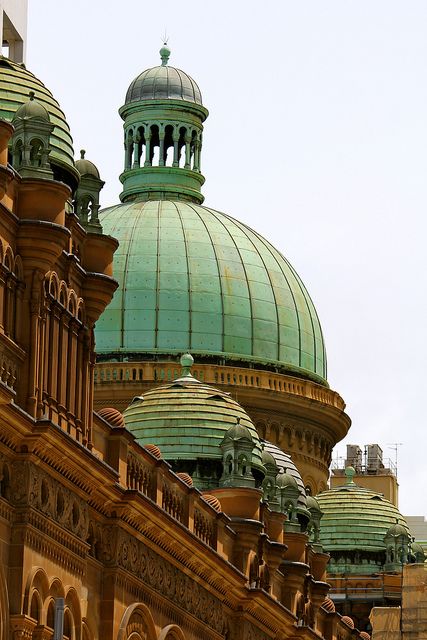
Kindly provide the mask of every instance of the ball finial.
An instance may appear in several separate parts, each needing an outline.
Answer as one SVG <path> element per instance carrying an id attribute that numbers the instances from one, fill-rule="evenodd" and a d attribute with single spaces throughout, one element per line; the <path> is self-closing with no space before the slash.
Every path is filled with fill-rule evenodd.
<path id="1" fill-rule="evenodd" d="M 355 467 L 349 466 L 345 468 L 345 474 L 347 481 L 346 479 L 346 484 L 354 484 L 353 478 L 356 472 L 354 468 Z"/>
<path id="2" fill-rule="evenodd" d="M 181 375 L 182 377 L 186 376 L 191 375 L 191 368 L 194 363 L 194 360 L 191 354 L 187 353 L 182 355 L 180 359 L 180 363 L 182 368 Z"/>
<path id="3" fill-rule="evenodd" d="M 35 97 L 35 92 L 33 91 L 29 91 L 29 97 L 30 101 L 33 101 Z"/>
<path id="4" fill-rule="evenodd" d="M 162 66 L 166 66 L 168 63 L 170 57 L 171 51 L 166 42 L 164 42 L 164 44 L 160 50 L 160 55 L 162 63 Z"/>
<path id="5" fill-rule="evenodd" d="M 79 151 L 81 152 L 80 153 L 81 159 L 84 159 L 85 157 L 85 153 L 87 152 L 83 149 Z"/>

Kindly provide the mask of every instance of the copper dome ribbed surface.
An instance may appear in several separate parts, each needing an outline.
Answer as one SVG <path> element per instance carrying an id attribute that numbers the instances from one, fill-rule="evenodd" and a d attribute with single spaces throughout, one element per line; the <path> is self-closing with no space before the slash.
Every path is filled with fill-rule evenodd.
<path id="1" fill-rule="evenodd" d="M 381 494 L 359 486 L 353 483 L 348 484 L 325 491 L 317 495 L 316 499 L 323 513 L 320 532 L 320 541 L 327 552 L 361 551 L 376 552 L 385 550 L 384 538 L 389 528 L 397 523 L 402 526 L 402 530 L 409 532 L 406 522 L 396 507 Z"/>
<path id="2" fill-rule="evenodd" d="M 181 70 L 167 65 L 161 65 L 146 70 L 137 76 L 132 82 L 127 90 L 125 104 L 148 100 L 182 100 L 202 105 L 202 98 L 200 90 L 197 84 L 188 74 Z"/>
<path id="3" fill-rule="evenodd" d="M 100 218 L 104 232 L 118 239 L 120 244 L 114 258 L 114 276 L 119 282 L 119 289 L 96 325 L 96 350 L 104 361 L 125 357 L 136 360 L 141 358 L 141 354 L 174 355 L 189 351 L 195 356 L 206 356 L 237 361 L 243 366 L 259 365 L 277 367 L 283 371 L 307 377 L 324 384 L 326 377 L 326 356 L 321 328 L 313 302 L 299 276 L 284 256 L 260 235 L 244 224 L 223 213 L 192 203 L 169 200 L 125 203 L 100 211 Z"/>
<path id="4" fill-rule="evenodd" d="M 238 402 L 227 393 L 196 380 L 189 375 L 145 392 L 142 398 L 135 398 L 123 413 L 126 427 L 143 447 L 149 442 L 155 442 L 160 448 L 165 459 L 170 460 L 222 459 L 221 443 L 227 431 L 238 422 L 249 430 L 254 443 L 254 449 L 252 453 L 252 463 L 254 467 L 263 469 L 261 458 L 262 451 L 258 434 L 249 416 Z"/>

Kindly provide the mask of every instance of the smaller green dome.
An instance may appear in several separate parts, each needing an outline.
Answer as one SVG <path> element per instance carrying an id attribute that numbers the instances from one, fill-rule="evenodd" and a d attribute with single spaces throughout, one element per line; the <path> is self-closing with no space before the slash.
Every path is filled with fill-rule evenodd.
<path id="1" fill-rule="evenodd" d="M 95 177 L 99 179 L 100 175 L 98 170 L 95 164 L 89 160 L 85 159 L 85 150 L 80 150 L 81 158 L 74 163 L 78 171 L 81 176 L 86 175 L 90 175 Z"/>
<path id="2" fill-rule="evenodd" d="M 297 504 L 298 512 L 304 515 L 308 515 L 307 508 L 307 497 L 303 481 L 297 468 L 292 460 L 290 455 L 284 452 L 277 446 L 267 441 L 262 441 L 263 450 L 271 454 L 279 470 L 279 474 L 276 479 L 277 486 L 283 488 L 286 486 L 294 485 L 291 479 L 292 477 L 299 491 L 299 495 Z"/>
<path id="3" fill-rule="evenodd" d="M 168 65 L 168 61 L 171 53 L 170 48 L 165 45 L 161 48 L 160 53 L 162 64 L 144 71 L 133 80 L 128 89 L 126 95 L 125 104 L 148 100 L 181 100 L 197 104 L 202 105 L 202 99 L 201 92 L 197 84 L 188 74 L 181 70 Z"/>
<path id="4" fill-rule="evenodd" d="M 255 445 L 252 454 L 252 466 L 264 475 L 265 470 L 262 464 L 262 451 L 259 437 L 255 427 L 244 409 L 228 394 L 197 380 L 186 370 L 187 361 L 186 356 L 181 359 L 184 375 L 176 380 L 146 392 L 143 397 L 136 397 L 123 414 L 126 427 L 135 437 L 138 443 L 142 445 L 153 443 L 159 446 L 165 459 L 170 461 L 185 460 L 215 460 L 222 461 L 221 443 L 225 437 L 250 438 Z"/>
<path id="5" fill-rule="evenodd" d="M 273 456 L 267 449 L 263 448 L 262 455 L 262 461 L 264 466 L 268 465 L 269 466 L 274 467 L 278 470 L 277 464 Z"/>
<path id="6" fill-rule="evenodd" d="M 276 484 L 279 489 L 288 487 L 289 486 L 298 489 L 298 485 L 294 477 L 287 473 L 279 473 L 276 478 Z"/>
<path id="7" fill-rule="evenodd" d="M 397 523 L 390 527 L 386 533 L 386 537 L 390 537 L 397 538 L 403 536 L 407 538 L 409 537 L 408 529 L 401 524 Z"/>
<path id="8" fill-rule="evenodd" d="M 313 496 L 307 495 L 307 508 L 311 511 L 313 511 L 321 513 L 321 510 L 318 501 Z"/>
<path id="9" fill-rule="evenodd" d="M 27 119 L 31 119 L 38 120 L 46 122 L 50 122 L 50 117 L 48 112 L 46 108 L 36 100 L 34 99 L 35 95 L 34 91 L 29 91 L 29 100 L 20 106 L 13 117 L 12 122 L 14 122 L 19 119 L 23 120 Z"/>
<path id="10" fill-rule="evenodd" d="M 323 514 L 320 532 L 320 540 L 325 550 L 330 553 L 332 557 L 330 571 L 336 573 L 347 571 L 355 573 L 372 573 L 383 569 L 385 558 L 386 545 L 384 539 L 391 527 L 399 526 L 399 530 L 409 534 L 409 530 L 405 521 L 398 509 L 381 494 L 359 486 L 353 482 L 353 473 L 347 473 L 347 484 L 323 492 L 317 495 L 316 499 Z"/>
<path id="11" fill-rule="evenodd" d="M 225 438 L 232 441 L 245 440 L 250 442 L 254 442 L 250 431 L 247 426 L 240 423 L 240 419 L 237 417 L 237 421 L 233 426 L 229 427 L 224 437 Z"/>

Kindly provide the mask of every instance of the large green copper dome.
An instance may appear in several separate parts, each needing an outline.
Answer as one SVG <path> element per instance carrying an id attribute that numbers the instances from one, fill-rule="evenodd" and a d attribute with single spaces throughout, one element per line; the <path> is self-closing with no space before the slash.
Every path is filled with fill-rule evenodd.
<path id="1" fill-rule="evenodd" d="M 251 365 L 272 366 L 322 382 L 326 379 L 325 349 L 319 321 L 313 304 L 301 280 L 287 260 L 267 241 L 247 226 L 220 212 L 192 203 L 164 200 L 126 203 L 106 209 L 99 214 L 104 232 L 116 237 L 120 244 L 114 259 L 114 276 L 120 283 L 112 301 L 96 325 L 96 351 L 104 359 L 127 358 L 141 359 L 141 354 L 173 355 L 188 351 L 197 357 L 210 356 Z"/>
<path id="2" fill-rule="evenodd" d="M 19 107 L 28 102 L 30 90 L 34 92 L 36 101 L 42 105 L 47 111 L 54 128 L 50 137 L 51 151 L 50 160 L 60 171 L 64 171 L 71 177 L 71 185 L 77 184 L 79 178 L 74 163 L 73 143 L 69 127 L 66 121 L 65 116 L 58 103 L 50 92 L 42 82 L 22 65 L 0 56 L 0 117 L 11 122 Z"/>

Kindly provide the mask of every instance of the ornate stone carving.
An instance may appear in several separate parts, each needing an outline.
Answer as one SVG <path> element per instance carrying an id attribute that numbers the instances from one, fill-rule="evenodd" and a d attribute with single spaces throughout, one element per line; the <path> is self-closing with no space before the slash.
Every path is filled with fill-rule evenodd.
<path id="1" fill-rule="evenodd" d="M 89 518 L 88 507 L 85 501 L 51 477 L 41 469 L 29 462 L 14 463 L 11 479 L 11 501 L 18 506 L 28 505 L 38 510 L 83 540 L 87 540 L 89 529 Z"/>
<path id="2" fill-rule="evenodd" d="M 131 573 L 143 582 L 209 626 L 218 633 L 224 633 L 227 626 L 222 603 L 199 584 L 141 542 L 116 526 L 108 526 L 103 529 L 102 542 L 99 559 L 110 566 L 115 564 Z"/>

